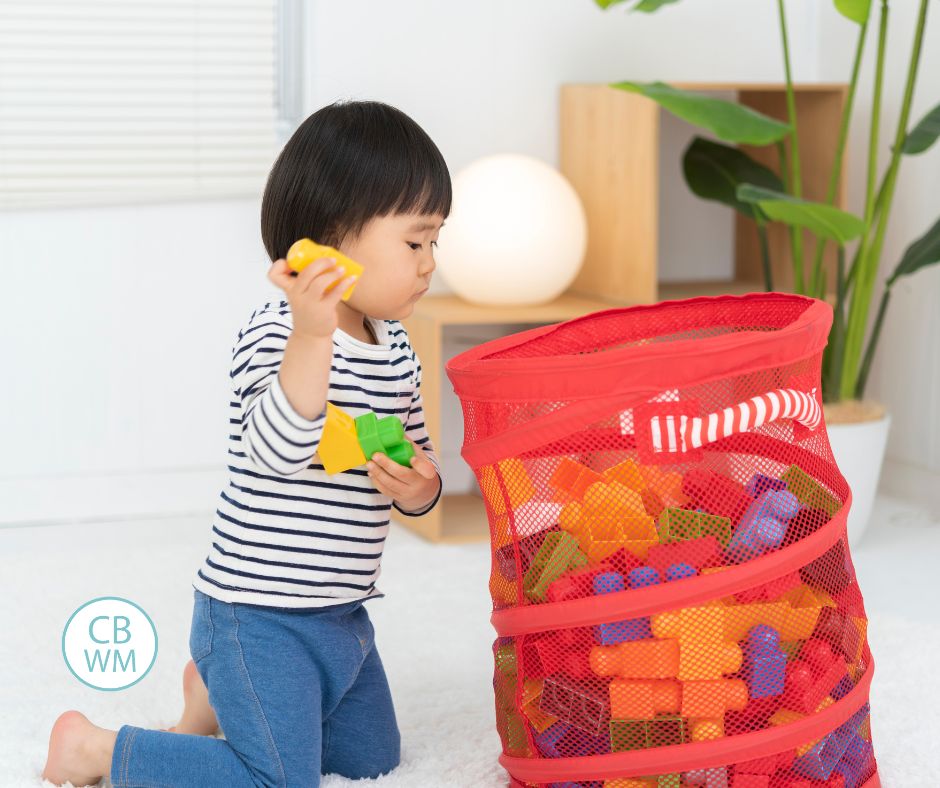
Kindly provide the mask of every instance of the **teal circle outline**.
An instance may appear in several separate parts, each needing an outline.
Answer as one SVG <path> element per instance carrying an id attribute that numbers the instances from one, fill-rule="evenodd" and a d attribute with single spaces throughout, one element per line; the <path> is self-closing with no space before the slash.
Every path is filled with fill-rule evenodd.
<path id="1" fill-rule="evenodd" d="M 149 672 L 155 663 L 159 647 L 157 630 L 153 621 L 140 605 L 128 599 L 114 596 L 103 596 L 95 598 L 84 603 L 72 613 L 66 622 L 61 637 L 61 650 L 66 666 L 75 678 L 84 685 L 99 691 L 120 691 L 130 688 L 143 679 Z M 127 603 L 140 611 L 150 624 L 154 634 L 155 644 L 153 659 L 144 672 L 135 680 L 129 684 L 119 687 L 99 687 L 89 683 L 76 673 L 70 664 L 65 651 L 65 635 L 73 618 L 85 607 L 96 602 L 106 600 L 115 600 Z"/>

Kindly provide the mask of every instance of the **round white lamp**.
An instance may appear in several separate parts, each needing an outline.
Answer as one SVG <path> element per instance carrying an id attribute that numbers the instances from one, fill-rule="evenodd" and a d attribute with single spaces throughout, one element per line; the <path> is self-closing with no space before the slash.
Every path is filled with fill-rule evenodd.
<path id="1" fill-rule="evenodd" d="M 587 241 L 587 223 L 584 208 L 575 190 L 561 173 L 539 159 L 517 154 L 498 154 L 479 159 L 462 169 L 454 178 L 452 210 L 439 234 L 436 258 L 440 274 L 451 289 L 465 300 L 483 305 L 536 304 L 551 301 L 567 289 L 583 263 Z"/>

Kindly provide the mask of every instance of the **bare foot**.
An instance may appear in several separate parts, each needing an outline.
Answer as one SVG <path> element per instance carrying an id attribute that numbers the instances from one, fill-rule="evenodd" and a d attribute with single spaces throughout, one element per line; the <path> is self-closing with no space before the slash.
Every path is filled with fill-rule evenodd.
<path id="1" fill-rule="evenodd" d="M 76 786 L 97 785 L 103 776 L 109 773 L 114 744 L 117 733 L 94 725 L 81 712 L 69 710 L 58 717 L 51 731 L 46 765 L 41 777 L 58 785 L 69 782 Z"/>
<path id="2" fill-rule="evenodd" d="M 197 735 L 214 735 L 218 729 L 217 719 L 209 702 L 207 689 L 193 661 L 189 660 L 184 668 L 183 675 L 184 710 L 180 720 L 175 726 L 165 729 L 169 731 Z"/>

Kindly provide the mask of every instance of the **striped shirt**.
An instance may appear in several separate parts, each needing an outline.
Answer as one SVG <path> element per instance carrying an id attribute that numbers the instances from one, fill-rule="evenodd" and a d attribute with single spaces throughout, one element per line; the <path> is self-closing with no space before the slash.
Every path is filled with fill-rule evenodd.
<path id="1" fill-rule="evenodd" d="M 228 481 L 220 494 L 211 527 L 211 548 L 193 579 L 193 587 L 220 601 L 293 608 L 317 608 L 385 595 L 376 587 L 392 507 L 411 517 L 431 510 L 441 495 L 424 508 L 407 513 L 374 486 L 363 465 L 329 476 L 315 454 L 326 418 L 326 408 L 311 421 L 291 407 L 277 375 L 293 322 L 288 301 L 265 303 L 238 333 L 232 357 Z M 327 399 L 354 417 L 371 410 L 380 418 L 392 414 L 404 423 L 406 436 L 423 449 L 440 476 L 440 465 L 425 427 L 420 389 L 421 366 L 400 321 L 367 318 L 380 344 L 368 344 L 336 328 Z"/>

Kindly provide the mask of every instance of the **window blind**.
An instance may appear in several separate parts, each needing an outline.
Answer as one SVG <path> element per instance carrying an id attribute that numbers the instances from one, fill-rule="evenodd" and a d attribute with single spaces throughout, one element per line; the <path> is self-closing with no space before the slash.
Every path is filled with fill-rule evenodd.
<path id="1" fill-rule="evenodd" d="M 297 52 L 283 49 L 283 42 L 297 41 L 298 3 L 272 0 L 0 0 L 0 209 L 97 204 L 214 196 L 259 196 L 287 124 L 281 110 L 297 112 Z M 285 5 L 292 16 L 284 19 Z"/>

